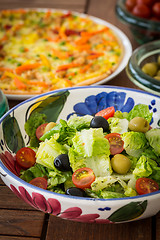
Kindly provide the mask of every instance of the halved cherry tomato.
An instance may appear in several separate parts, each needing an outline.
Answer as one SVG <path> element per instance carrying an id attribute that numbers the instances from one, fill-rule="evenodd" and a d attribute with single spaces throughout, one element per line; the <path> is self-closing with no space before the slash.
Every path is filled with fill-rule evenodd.
<path id="1" fill-rule="evenodd" d="M 111 155 L 119 154 L 120 153 L 124 150 L 123 145 L 124 147 L 124 141 L 122 139 L 120 134 L 118 133 L 111 133 L 109 134 L 108 134 L 104 137 L 107 139 L 108 139 L 110 146 L 110 151 Z"/>
<path id="2" fill-rule="evenodd" d="M 37 177 L 33 179 L 32 179 L 29 183 L 35 186 L 39 187 L 43 189 L 47 189 L 47 179 L 43 177 Z"/>
<path id="3" fill-rule="evenodd" d="M 95 179 L 95 176 L 93 170 L 89 168 L 85 167 L 83 168 L 78 169 L 73 173 L 72 178 L 73 184 L 78 188 L 84 189 L 86 188 L 90 188 L 92 183 Z"/>
<path id="4" fill-rule="evenodd" d="M 43 136 L 45 128 L 46 127 L 48 123 L 44 123 L 40 125 L 36 130 L 36 136 L 38 139 L 39 141 L 42 136 Z"/>
<path id="5" fill-rule="evenodd" d="M 95 116 L 101 116 L 105 118 L 107 120 L 109 118 L 114 116 L 115 110 L 113 106 L 112 107 L 108 107 L 108 108 L 102 110 L 95 114 Z"/>
<path id="6" fill-rule="evenodd" d="M 157 182 L 152 179 L 143 177 L 138 179 L 137 178 L 136 185 L 136 190 L 140 196 L 141 195 L 146 194 L 157 191 L 159 190 L 159 186 Z"/>
<path id="7" fill-rule="evenodd" d="M 19 149 L 16 154 L 16 160 L 19 165 L 23 168 L 26 169 L 31 167 L 35 164 L 36 160 L 36 155 L 35 151 L 34 151 L 30 148 L 26 147 L 22 147 L 24 148 Z"/>

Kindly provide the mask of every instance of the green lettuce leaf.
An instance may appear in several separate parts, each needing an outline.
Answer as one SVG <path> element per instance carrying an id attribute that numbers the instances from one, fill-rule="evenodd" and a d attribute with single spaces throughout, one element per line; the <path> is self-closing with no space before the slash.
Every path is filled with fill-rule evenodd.
<path id="1" fill-rule="evenodd" d="M 156 128 L 155 128 L 153 129 L 152 129 L 145 133 L 146 137 L 149 142 L 150 146 L 153 148 L 155 153 L 160 156 L 160 129 Z"/>
<path id="2" fill-rule="evenodd" d="M 76 151 L 79 156 L 84 157 L 90 157 L 100 155 L 105 155 L 109 156 L 110 154 L 110 146 L 108 140 L 105 138 L 104 137 L 102 128 L 90 128 L 92 129 L 85 130 L 85 129 L 80 132 L 77 132 L 75 136 L 72 140 L 73 141 L 73 145 L 74 151 Z"/>
<path id="3" fill-rule="evenodd" d="M 56 125 L 50 130 L 43 135 L 40 140 L 43 141 L 46 139 L 50 139 L 53 136 L 55 136 L 56 141 L 62 144 L 68 144 L 68 145 L 72 144 L 72 139 L 76 133 L 76 130 L 73 128 L 68 126 L 67 122 L 66 121 L 61 119 L 59 123 L 59 124 Z"/>
<path id="4" fill-rule="evenodd" d="M 133 174 L 138 178 L 145 177 L 149 177 L 153 172 L 153 170 L 156 166 L 157 168 L 157 163 L 153 160 L 152 160 L 149 158 L 145 156 L 141 156 L 138 161 L 134 170 L 133 169 Z"/>
<path id="5" fill-rule="evenodd" d="M 29 182 L 33 179 L 37 177 L 45 177 L 43 176 L 47 177 L 49 176 L 48 173 L 48 169 L 43 166 L 42 165 L 37 163 L 38 164 L 36 164 L 32 167 L 26 170 L 21 170 L 21 173 L 20 178 L 27 182 Z"/>
<path id="6" fill-rule="evenodd" d="M 67 122 L 69 127 L 74 128 L 78 131 L 81 131 L 83 129 L 89 129 L 90 127 L 90 123 L 93 117 L 94 116 L 88 115 L 86 115 L 82 117 L 79 117 L 75 115 L 72 116 L 72 118 L 71 116 Z"/>
<path id="7" fill-rule="evenodd" d="M 41 142 L 36 154 L 36 162 L 39 163 L 44 166 L 49 168 L 50 169 L 55 169 L 54 164 L 54 160 L 58 155 L 62 154 L 66 154 L 67 152 L 66 148 L 55 140 L 54 137 L 51 137 L 48 141 L 46 138 L 45 142 Z"/>
<path id="8" fill-rule="evenodd" d="M 123 142 L 124 140 L 124 148 L 127 154 L 132 156 L 135 157 L 139 158 L 144 150 L 147 146 L 147 140 L 144 133 L 140 132 L 135 132 L 132 131 L 124 133 L 121 135 Z"/>
<path id="9" fill-rule="evenodd" d="M 127 118 L 129 121 L 135 117 L 142 117 L 148 121 L 150 124 L 152 117 L 152 115 L 154 114 L 150 113 L 148 105 L 142 104 L 137 104 L 139 105 L 135 105 L 134 107 L 129 113 L 127 117 Z"/>

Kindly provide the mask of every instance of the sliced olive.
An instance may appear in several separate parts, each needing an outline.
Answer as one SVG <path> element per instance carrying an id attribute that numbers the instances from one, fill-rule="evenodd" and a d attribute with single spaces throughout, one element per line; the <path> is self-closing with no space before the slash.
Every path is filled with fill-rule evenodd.
<path id="1" fill-rule="evenodd" d="M 96 116 L 91 120 L 90 125 L 90 127 L 93 128 L 103 128 L 103 132 L 107 132 L 109 130 L 109 126 L 108 122 L 104 117 L 100 116 Z"/>
<path id="2" fill-rule="evenodd" d="M 61 154 L 57 156 L 54 160 L 54 165 L 58 170 L 63 171 L 70 171 L 72 170 L 70 166 L 69 158 L 67 154 Z"/>
<path id="3" fill-rule="evenodd" d="M 71 187 L 67 189 L 66 192 L 67 195 L 77 196 L 82 197 L 86 197 L 86 194 L 84 190 L 79 188 L 73 187 Z"/>
<path id="4" fill-rule="evenodd" d="M 119 174 L 126 174 L 129 170 L 131 166 L 131 162 L 129 158 L 122 154 L 116 154 L 111 160 L 111 165 L 114 171 Z"/>
<path id="5" fill-rule="evenodd" d="M 152 77 L 155 76 L 158 70 L 158 64 L 155 62 L 151 62 L 153 63 L 147 63 L 142 67 L 142 71 L 148 75 Z"/>
<path id="6" fill-rule="evenodd" d="M 132 119 L 129 123 L 128 127 L 131 131 L 138 132 L 142 132 L 144 133 L 148 131 L 149 129 L 149 122 L 145 119 L 141 117 L 136 117 Z"/>

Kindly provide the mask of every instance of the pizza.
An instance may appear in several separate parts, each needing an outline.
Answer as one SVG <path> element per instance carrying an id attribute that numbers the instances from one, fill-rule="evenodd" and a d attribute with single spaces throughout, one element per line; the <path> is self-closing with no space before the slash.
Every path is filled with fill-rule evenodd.
<path id="1" fill-rule="evenodd" d="M 114 72 L 120 63 L 123 55 L 123 48 L 120 41 L 112 29 L 104 24 L 98 23 L 90 17 L 86 15 L 58 10 L 16 9 L 18 10 L 4 10 L 0 12 L 0 87 L 5 94 L 20 94 L 24 95 L 31 94 L 39 94 L 57 89 L 76 86 L 90 85 L 99 81 L 107 77 Z"/>

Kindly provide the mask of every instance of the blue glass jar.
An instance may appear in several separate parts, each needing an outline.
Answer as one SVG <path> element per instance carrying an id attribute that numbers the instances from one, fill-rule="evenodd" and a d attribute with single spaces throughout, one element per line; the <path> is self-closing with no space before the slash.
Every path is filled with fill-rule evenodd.
<path id="1" fill-rule="evenodd" d="M 8 102 L 6 97 L 0 89 L 0 117 L 2 117 L 4 113 L 6 113 L 9 109 L 9 107 Z"/>

